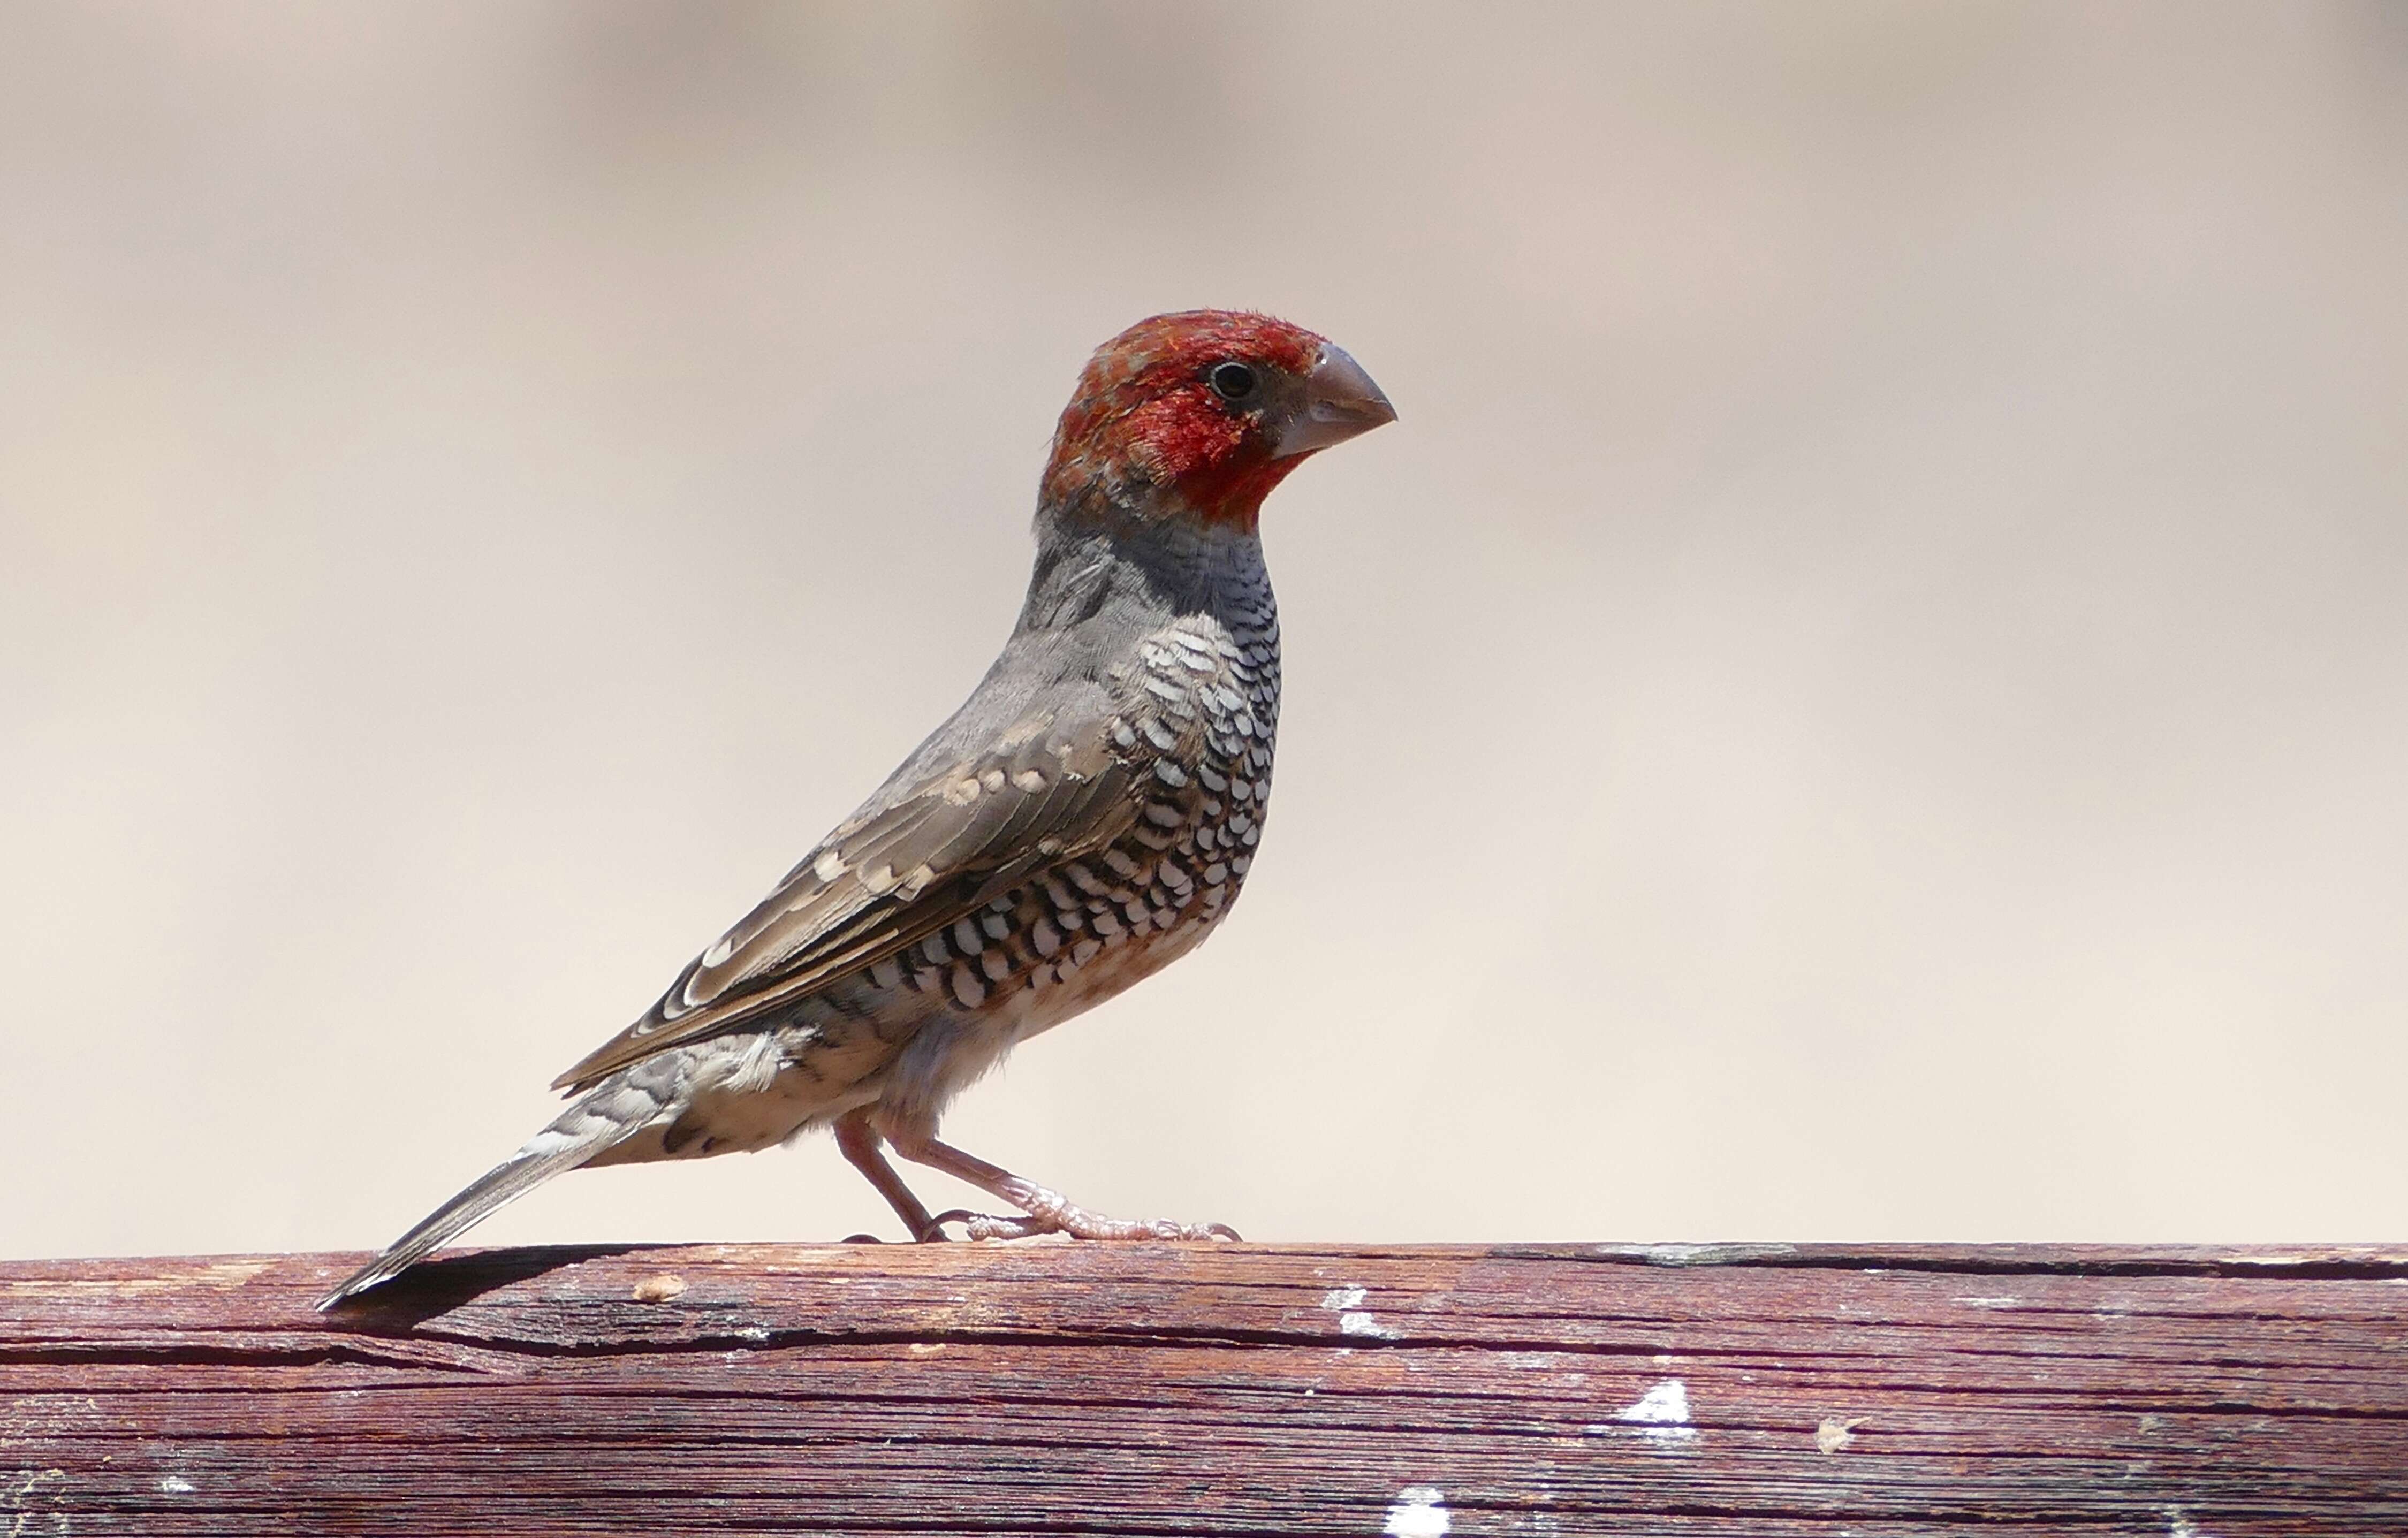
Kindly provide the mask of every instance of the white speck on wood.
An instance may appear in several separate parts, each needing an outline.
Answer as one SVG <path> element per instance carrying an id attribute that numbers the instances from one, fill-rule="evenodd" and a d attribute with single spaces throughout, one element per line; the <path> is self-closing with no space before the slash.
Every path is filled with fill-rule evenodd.
<path id="1" fill-rule="evenodd" d="M 1951 1300 L 1956 1303 L 1969 1306 L 1985 1308 L 2003 1308 L 2016 1306 L 2021 1300 L 2014 1296 L 1960 1296 Z"/>
<path id="2" fill-rule="evenodd" d="M 1853 1429 L 1864 1423 L 1864 1417 L 1841 1418 L 1837 1417 L 1825 1417 L 1820 1423 L 1814 1434 L 1814 1440 L 1819 1451 L 1825 1454 L 1833 1454 L 1850 1445 L 1853 1441 Z"/>
<path id="3" fill-rule="evenodd" d="M 1326 1310 L 1340 1313 L 1340 1325 L 1343 1334 L 1387 1339 L 1396 1338 L 1396 1332 L 1381 1324 L 1372 1314 L 1360 1308 L 1368 1296 L 1368 1290 L 1361 1287 L 1344 1287 L 1329 1289 L 1322 1298 L 1322 1306 Z"/>
<path id="4" fill-rule="evenodd" d="M 1639 1433 L 1653 1443 L 1666 1445 L 1690 1441 L 1697 1436 L 1696 1429 L 1688 1424 L 1690 1414 L 1685 1384 L 1676 1377 L 1654 1385 L 1639 1400 L 1617 1413 L 1616 1420 L 1637 1427 Z"/>
<path id="5" fill-rule="evenodd" d="M 2191 1523 L 2185 1509 L 2179 1506 L 2167 1506 L 2162 1512 L 2168 1522 L 2168 1538 L 2208 1538 L 2205 1534 Z"/>
<path id="6" fill-rule="evenodd" d="M 1450 1531 L 1451 1518 L 1442 1502 L 1442 1491 L 1435 1487 L 1419 1486 L 1404 1488 L 1388 1511 L 1383 1531 L 1387 1538 L 1442 1538 Z"/>
<path id="7" fill-rule="evenodd" d="M 165 1493 L 175 1494 L 194 1493 L 195 1488 L 193 1483 L 179 1475 L 170 1474 L 159 1480 L 159 1489 Z"/>

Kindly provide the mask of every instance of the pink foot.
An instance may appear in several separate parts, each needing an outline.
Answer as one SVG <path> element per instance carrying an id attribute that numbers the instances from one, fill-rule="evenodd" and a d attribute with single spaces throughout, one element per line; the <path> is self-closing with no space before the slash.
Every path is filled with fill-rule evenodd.
<path id="1" fill-rule="evenodd" d="M 1166 1219 L 1121 1219 L 1092 1212 L 1044 1188 L 1032 1188 L 1026 1200 L 1026 1215 L 997 1216 L 955 1209 L 939 1215 L 933 1221 L 940 1238 L 943 1225 L 959 1221 L 968 1239 L 1020 1239 L 1046 1233 L 1062 1233 L 1077 1239 L 1102 1241 L 1238 1241 L 1240 1235 L 1225 1223 L 1186 1224 Z"/>

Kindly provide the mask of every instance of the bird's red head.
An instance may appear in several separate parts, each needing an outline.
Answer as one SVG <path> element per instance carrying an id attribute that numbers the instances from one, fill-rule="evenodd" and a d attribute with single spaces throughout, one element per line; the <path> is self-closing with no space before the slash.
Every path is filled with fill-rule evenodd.
<path id="1" fill-rule="evenodd" d="M 1304 457 L 1394 419 L 1395 412 L 1378 388 L 1343 350 L 1314 334 L 1264 314 L 1200 309 L 1153 317 L 1129 328 L 1093 354 L 1058 424 L 1042 490 L 1047 504 L 1066 510 L 1096 491 L 1117 504 L 1142 487 L 1168 493 L 1167 508 L 1253 530 L 1263 499 Z"/>

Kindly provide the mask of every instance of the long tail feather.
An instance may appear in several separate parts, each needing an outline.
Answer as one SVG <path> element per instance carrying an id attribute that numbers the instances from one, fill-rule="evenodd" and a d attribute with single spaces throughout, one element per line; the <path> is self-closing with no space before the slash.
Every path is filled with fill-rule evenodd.
<path id="1" fill-rule="evenodd" d="M 558 1174 L 584 1164 L 631 1134 L 635 1127 L 580 1113 L 587 1107 L 582 1104 L 499 1165 L 487 1172 L 397 1239 L 372 1260 L 317 1303 L 318 1311 L 326 1311 L 347 1299 L 393 1277 L 510 1201 Z"/>

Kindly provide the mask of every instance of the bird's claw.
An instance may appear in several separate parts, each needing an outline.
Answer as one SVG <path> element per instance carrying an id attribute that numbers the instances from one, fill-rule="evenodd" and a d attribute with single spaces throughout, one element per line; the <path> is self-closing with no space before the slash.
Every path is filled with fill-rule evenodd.
<path id="1" fill-rule="evenodd" d="M 996 1215 L 952 1209 L 934 1218 L 928 1239 L 945 1239 L 944 1226 L 959 1222 L 968 1240 L 1014 1240 L 1052 1234 L 1094 1241 L 1239 1241 L 1240 1237 L 1233 1228 L 1222 1223 L 1186 1224 L 1166 1219 L 1119 1219 L 1090 1212 L 1058 1198 L 1027 1214 Z"/>
<path id="2" fill-rule="evenodd" d="M 1039 1220 L 1025 1215 L 997 1215 L 953 1209 L 937 1216 L 933 1221 L 932 1239 L 942 1240 L 952 1237 L 945 1231 L 947 1225 L 960 1223 L 965 1240 L 1028 1238 L 1048 1231 Z"/>

